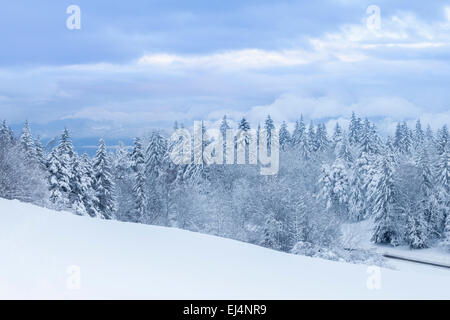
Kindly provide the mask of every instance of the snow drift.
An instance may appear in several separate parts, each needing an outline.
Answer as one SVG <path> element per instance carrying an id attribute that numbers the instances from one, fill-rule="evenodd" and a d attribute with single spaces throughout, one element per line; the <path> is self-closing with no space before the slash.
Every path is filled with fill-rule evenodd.
<path id="1" fill-rule="evenodd" d="M 335 262 L 283 253 L 236 241 L 176 229 L 96 219 L 77 216 L 64 212 L 57 212 L 16 201 L 0 199 L 0 298 L 110 299 L 132 299 L 299 299 L 320 298 L 343 299 L 384 299 L 399 298 L 450 299 L 450 275 L 438 275 L 380 269 L 380 289 L 371 290 L 366 286 L 370 275 L 367 266 Z"/>

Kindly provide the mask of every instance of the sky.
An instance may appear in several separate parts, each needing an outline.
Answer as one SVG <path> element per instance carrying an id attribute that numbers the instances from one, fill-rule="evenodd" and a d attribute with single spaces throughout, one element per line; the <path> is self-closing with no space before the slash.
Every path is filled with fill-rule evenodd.
<path id="1" fill-rule="evenodd" d="M 144 134 L 155 128 L 170 128 L 175 120 L 191 127 L 194 120 L 205 120 L 211 126 L 216 125 L 226 113 L 233 123 L 246 116 L 254 127 L 270 114 L 277 124 L 286 119 L 291 129 L 301 114 L 309 121 L 324 122 L 331 128 L 337 121 L 345 125 L 352 111 L 375 120 L 381 132 L 392 133 L 397 121 L 406 121 L 412 125 L 417 118 L 435 128 L 450 123 L 450 3 L 443 1 L 398 0 L 394 1 L 329 0 L 317 1 L 267 1 L 263 0 L 155 1 L 144 0 L 122 1 L 109 0 L 33 1 L 16 0 L 2 3 L 0 12 L 0 118 L 19 128 L 27 118 L 34 132 L 45 138 L 53 136 L 66 125 L 76 137 L 130 137 Z M 70 5 L 78 5 L 81 11 L 80 29 L 69 30 L 65 24 L 70 15 L 66 11 Z M 374 25 L 374 11 L 368 9 L 372 4 L 380 9 L 380 25 Z"/>

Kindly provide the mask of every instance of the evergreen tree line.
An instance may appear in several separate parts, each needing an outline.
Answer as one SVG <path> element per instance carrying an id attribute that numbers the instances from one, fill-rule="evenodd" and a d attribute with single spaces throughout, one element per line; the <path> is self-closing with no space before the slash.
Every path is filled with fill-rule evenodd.
<path id="1" fill-rule="evenodd" d="M 114 152 L 108 152 L 105 142 L 101 139 L 95 157 L 75 153 L 67 128 L 63 132 L 57 146 L 47 154 L 38 138 L 34 140 L 27 122 L 18 139 L 4 121 L 0 130 L 0 197 L 31 202 L 60 210 L 69 210 L 79 215 L 182 228 L 236 239 L 283 251 L 290 251 L 299 243 L 331 248 L 342 246 L 340 224 L 374 219 L 373 242 L 394 245 L 407 244 L 412 248 L 425 248 L 439 243 L 450 249 L 449 151 L 450 147 L 448 129 L 445 125 L 435 133 L 429 126 L 424 130 L 419 120 L 412 129 L 404 122 L 398 124 L 394 136 L 383 139 L 377 132 L 375 125 L 367 119 L 362 120 L 353 113 L 347 130 L 337 123 L 330 137 L 324 124 L 305 123 L 303 117 L 296 122 L 293 132 L 289 131 L 284 121 L 279 130 L 280 170 L 276 176 L 261 176 L 256 165 L 236 165 L 174 164 L 169 155 L 178 142 L 169 140 L 161 131 L 154 131 L 148 136 L 135 139 L 131 149 L 120 143 Z M 234 149 L 240 143 L 249 144 L 240 133 L 250 130 L 250 123 L 244 118 L 238 123 Z M 258 135 L 271 133 L 276 128 L 269 115 L 263 125 L 257 128 Z M 225 115 L 219 128 L 222 133 L 231 128 Z M 212 140 L 204 137 L 202 148 L 207 147 Z M 228 147 L 224 138 L 224 151 Z"/>

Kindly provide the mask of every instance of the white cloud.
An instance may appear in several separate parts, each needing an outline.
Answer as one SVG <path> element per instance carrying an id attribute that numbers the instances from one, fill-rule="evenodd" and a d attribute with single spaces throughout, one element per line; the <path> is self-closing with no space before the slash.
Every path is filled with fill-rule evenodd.
<path id="1" fill-rule="evenodd" d="M 426 55 L 427 53 L 442 52 L 450 42 L 450 6 L 444 11 L 446 20 L 425 23 L 411 13 L 400 13 L 391 17 L 382 16 L 382 30 L 374 31 L 367 29 L 364 23 L 343 26 L 335 32 L 309 39 L 309 48 L 298 49 L 294 43 L 289 49 L 280 50 L 247 49 L 215 52 L 198 55 L 161 53 L 147 54 L 134 61 L 122 64 L 102 63 L 0 70 L 2 112 L 9 118 L 16 115 L 21 122 L 28 111 L 48 120 L 62 119 L 87 119 L 95 121 L 108 121 L 130 125 L 161 121 L 206 119 L 217 125 L 224 114 L 236 121 L 245 114 L 253 124 L 263 122 L 268 113 L 279 123 L 284 120 L 290 121 L 290 125 L 303 114 L 307 119 L 325 119 L 331 127 L 338 121 L 344 122 L 353 109 L 362 116 L 383 118 L 379 125 L 388 131 L 396 121 L 421 117 L 435 127 L 449 122 L 448 113 L 442 113 L 449 95 L 443 87 L 448 80 L 448 61 L 439 61 L 439 55 Z M 47 106 L 51 112 L 43 112 L 34 106 Z M 429 114 L 425 112 L 429 100 L 433 108 Z M 404 58 L 412 52 L 418 56 Z"/>
<path id="2" fill-rule="evenodd" d="M 171 121 L 174 119 L 182 119 L 186 117 L 186 113 L 166 111 L 162 108 L 156 108 L 152 111 L 125 111 L 113 110 L 112 108 L 102 107 L 89 107 L 65 116 L 61 118 L 62 120 L 69 119 L 87 119 L 97 121 L 110 121 L 130 124 L 131 123 L 153 122 L 164 121 Z"/>
<path id="3" fill-rule="evenodd" d="M 319 97 L 308 97 L 291 94 L 284 94 L 269 105 L 257 106 L 251 108 L 245 115 L 253 122 L 263 122 L 269 113 L 275 121 L 292 120 L 298 119 L 302 115 L 309 119 L 314 119 L 335 118 L 342 115 L 349 116 L 353 110 L 364 117 L 389 117 L 395 120 L 399 120 L 407 118 L 414 118 L 420 116 L 420 108 L 406 99 L 399 97 L 381 97 L 363 98 L 355 103 L 349 104 L 331 96 Z"/>
<path id="4" fill-rule="evenodd" d="M 450 22 L 450 7 L 445 7 L 444 10 L 445 15 L 448 21 Z"/>
<path id="5" fill-rule="evenodd" d="M 138 64 L 143 66 L 152 65 L 163 67 L 186 68 L 219 68 L 224 70 L 249 69 L 255 69 L 277 67 L 283 67 L 300 65 L 316 61 L 318 57 L 314 54 L 299 50 L 268 51 L 257 49 L 245 49 L 212 54 L 191 56 L 187 55 L 151 54 L 145 55 L 139 59 Z"/>
<path id="6" fill-rule="evenodd" d="M 232 121 L 237 122 L 243 115 L 255 126 L 259 123 L 263 123 L 269 113 L 277 125 L 280 125 L 282 121 L 287 121 L 291 130 L 295 121 L 302 115 L 307 123 L 311 120 L 317 122 L 321 122 L 325 121 L 328 131 L 331 133 L 337 122 L 343 127 L 347 129 L 351 112 L 354 111 L 361 117 L 367 117 L 374 120 L 382 133 L 392 134 L 395 130 L 396 123 L 400 121 L 407 121 L 412 128 L 419 117 L 424 125 L 430 125 L 434 130 L 446 124 L 450 123 L 450 111 L 433 113 L 429 113 L 425 112 L 415 104 L 401 97 L 381 97 L 363 98 L 353 103 L 349 104 L 331 96 L 315 98 L 311 97 L 300 96 L 293 94 L 284 94 L 278 98 L 271 104 L 252 107 L 248 112 L 242 113 L 231 113 L 224 110 L 217 110 L 209 114 L 208 118 L 214 120 L 210 122 L 214 127 L 218 125 L 223 114 L 227 114 Z"/>
<path id="7" fill-rule="evenodd" d="M 382 23 L 381 28 L 377 30 L 369 29 L 363 24 L 354 24 L 342 26 L 338 32 L 328 33 L 320 38 L 311 38 L 310 42 L 314 50 L 325 55 L 332 55 L 344 61 L 354 61 L 354 59 L 348 59 L 348 57 L 356 57 L 356 61 L 368 58 L 372 50 L 382 48 L 387 49 L 391 48 L 418 49 L 430 49 L 447 46 L 450 46 L 450 35 L 448 32 L 450 25 L 447 21 L 439 21 L 432 23 L 428 23 L 421 20 L 411 13 L 400 13 L 390 17 L 382 17 Z M 448 21 L 450 9 L 446 7 L 445 11 Z"/>

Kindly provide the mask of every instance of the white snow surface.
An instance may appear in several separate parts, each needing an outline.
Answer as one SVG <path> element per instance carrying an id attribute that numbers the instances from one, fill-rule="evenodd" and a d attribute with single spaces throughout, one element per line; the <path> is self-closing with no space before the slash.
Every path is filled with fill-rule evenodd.
<path id="1" fill-rule="evenodd" d="M 374 225 L 373 219 L 368 219 L 360 222 L 344 224 L 342 227 L 344 238 L 347 239 L 347 246 L 356 249 L 372 250 L 380 254 L 388 254 L 415 260 L 431 262 L 444 265 L 450 265 L 450 253 L 444 249 L 438 246 L 422 249 L 411 249 L 405 245 L 394 247 L 390 245 L 378 245 L 371 242 L 371 237 L 373 233 Z M 395 269 L 403 271 L 412 271 L 429 273 L 446 275 L 450 276 L 450 269 L 439 267 L 435 267 L 427 265 L 392 259 L 387 259 L 387 265 Z"/>
<path id="2" fill-rule="evenodd" d="M 170 228 L 103 220 L 77 216 L 66 212 L 58 212 L 15 201 L 0 199 L 0 298 L 7 299 L 19 298 L 30 299 L 347 299 L 450 299 L 450 273 L 414 272 L 381 269 L 380 289 L 369 290 L 366 283 L 369 277 L 368 266 L 337 262 L 283 253 L 232 240 Z M 70 271 L 80 269 L 79 287 L 70 285 L 74 276 Z"/>

